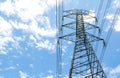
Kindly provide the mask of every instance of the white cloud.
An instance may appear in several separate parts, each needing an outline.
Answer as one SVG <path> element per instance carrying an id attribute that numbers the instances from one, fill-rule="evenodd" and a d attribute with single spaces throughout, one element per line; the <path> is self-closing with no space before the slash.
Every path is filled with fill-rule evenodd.
<path id="1" fill-rule="evenodd" d="M 68 41 L 67 44 L 70 45 L 73 43 L 70 41 Z"/>
<path id="2" fill-rule="evenodd" d="M 4 71 L 13 70 L 17 68 L 14 66 L 10 66 L 3 69 L 0 69 L 0 71 Z"/>
<path id="3" fill-rule="evenodd" d="M 114 12 L 119 8 L 120 10 L 120 1 L 118 0 L 114 0 L 113 3 L 112 8 L 110 8 L 114 11 L 112 12 L 107 14 L 106 19 L 109 20 L 108 25 L 105 30 L 107 32 L 110 28 L 111 23 L 113 22 L 115 12 L 114 14 Z M 117 33 L 118 32 L 120 31 L 120 15 L 118 15 L 118 17 L 116 18 L 118 18 L 117 22 L 114 27 L 114 29 Z"/>
<path id="4" fill-rule="evenodd" d="M 28 74 L 22 71 L 19 71 L 20 77 L 21 78 L 28 78 Z"/>
<path id="5" fill-rule="evenodd" d="M 33 40 L 34 47 L 35 46 L 37 46 L 37 48 L 42 48 L 50 50 L 53 50 L 55 45 L 48 40 L 48 39 L 46 40 L 45 38 L 51 38 L 55 37 L 57 31 L 56 30 L 55 26 L 51 26 L 50 20 L 48 16 L 44 16 L 44 12 L 45 13 L 49 12 L 50 9 L 56 5 L 56 4 L 55 0 L 23 0 L 6 0 L 5 2 L 1 3 L 0 4 L 0 11 L 6 15 L 6 18 L 2 17 L 0 17 L 0 49 L 0 54 L 7 54 L 8 50 L 6 48 L 11 41 L 12 45 L 15 45 L 17 50 L 21 46 L 19 45 L 20 41 L 25 41 L 21 39 L 23 38 L 22 33 L 19 37 L 13 34 L 14 30 L 20 30 L 24 35 L 24 39 L 28 38 L 27 37 L 26 35 L 29 35 L 29 40 Z M 12 19 L 8 17 L 12 16 L 10 15 L 16 15 L 14 16 L 16 17 Z M 19 20 L 21 21 L 16 21 Z M 49 45 L 50 47 L 47 46 Z M 30 42 L 29 44 L 31 44 Z M 12 48 L 11 49 L 12 51 Z"/>
<path id="6" fill-rule="evenodd" d="M 11 15 L 11 14 L 15 13 L 13 3 L 12 5 L 11 0 L 7 0 L 3 3 L 0 3 L 0 8 L 1 6 L 0 11 L 1 11 L 5 12 L 7 15 Z"/>
<path id="7" fill-rule="evenodd" d="M 110 72 L 110 74 L 114 76 L 115 75 L 119 75 L 120 77 L 120 65 L 116 66 L 118 67 L 113 68 Z"/>
<path id="8" fill-rule="evenodd" d="M 55 75 L 51 75 L 53 74 L 49 75 L 44 73 L 40 73 L 40 76 L 39 74 L 40 78 L 55 78 Z"/>
<path id="9" fill-rule="evenodd" d="M 30 19 L 36 17 L 36 15 L 42 15 L 46 12 L 52 7 L 55 6 L 55 0 L 50 1 L 52 0 L 16 0 L 10 1 L 12 0 L 8 0 L 5 2 L 0 4 L 0 8 L 1 6 L 0 10 L 4 12 L 8 15 L 15 14 L 19 14 L 17 15 L 23 18 L 21 19 Z"/>
<path id="10" fill-rule="evenodd" d="M 120 16 L 116 17 L 119 19 L 116 21 L 115 27 L 114 25 L 114 29 L 116 32 L 120 32 Z M 114 15 L 112 14 L 108 14 L 106 17 L 106 19 L 108 19 L 110 23 L 108 24 L 111 24 L 113 20 Z M 110 28 L 110 26 L 108 26 L 105 31 L 108 31 Z"/>
<path id="11" fill-rule="evenodd" d="M 106 17 L 106 19 L 111 20 L 113 19 L 113 14 L 108 14 Z"/>
<path id="12" fill-rule="evenodd" d="M 38 15 L 43 15 L 44 13 L 44 12 L 48 11 L 49 8 L 45 1 L 37 0 L 15 0 L 15 5 L 14 5 L 17 12 L 18 12 L 18 16 L 20 16 L 23 20 L 27 20 L 32 19 Z M 31 4 L 32 4 L 32 5 L 31 6 Z"/>
<path id="13" fill-rule="evenodd" d="M 45 78 L 54 78 L 53 75 L 50 75 Z"/>
<path id="14" fill-rule="evenodd" d="M 61 64 L 61 66 L 66 66 L 68 64 L 64 62 L 63 62 L 59 64 Z"/>
<path id="15" fill-rule="evenodd" d="M 50 73 L 50 74 L 54 72 L 51 70 L 49 70 L 48 73 Z"/>
<path id="16" fill-rule="evenodd" d="M 94 23 L 95 21 L 95 17 L 94 19 L 95 15 L 95 12 L 92 10 L 90 10 L 89 15 L 85 15 L 84 18 L 85 18 L 84 21 L 88 23 Z"/>
<path id="17" fill-rule="evenodd" d="M 116 32 L 117 31 L 120 32 L 120 16 L 118 16 L 118 20 L 114 28 Z"/>
<path id="18" fill-rule="evenodd" d="M 32 21 L 32 23 L 30 24 L 30 28 L 29 29 L 30 31 L 33 32 L 34 34 L 38 34 L 44 37 L 54 37 L 56 35 L 56 28 L 52 28 L 49 22 L 50 22 L 48 17 L 44 17 L 41 19 L 42 21 L 39 21 L 40 24 L 43 25 L 44 27 L 41 27 L 37 24 L 37 22 L 34 20 Z M 44 25 L 44 24 L 46 24 Z M 45 26 L 45 25 L 47 25 Z M 43 21 L 43 22 L 42 22 Z"/>
<path id="19" fill-rule="evenodd" d="M 46 1 L 48 5 L 48 6 L 52 7 L 56 5 L 56 0 L 46 0 Z"/>
<path id="20" fill-rule="evenodd" d="M 29 39 L 30 37 L 30 41 L 31 39 L 33 42 L 37 42 L 37 39 L 33 36 L 35 35 L 30 35 Z M 40 39 L 40 38 L 39 37 L 39 39 Z"/>
<path id="21" fill-rule="evenodd" d="M 13 31 L 9 31 L 12 30 L 12 26 L 4 19 L 1 17 L 0 18 L 0 35 L 5 36 L 10 36 L 12 32 Z"/>
<path id="22" fill-rule="evenodd" d="M 67 46 L 62 46 L 63 56 L 64 54 L 65 53 L 66 53 Z"/>
<path id="23" fill-rule="evenodd" d="M 114 0 L 114 2 L 113 3 L 115 8 L 120 8 L 120 1 L 118 0 Z"/>
<path id="24" fill-rule="evenodd" d="M 6 56 L 7 53 L 5 47 L 6 45 L 7 47 L 6 43 L 7 44 L 10 42 L 14 42 L 14 39 L 10 36 L 12 36 L 12 26 L 5 20 L 1 17 L 0 18 L 0 54 L 5 54 Z"/>
<path id="25" fill-rule="evenodd" d="M 120 30 L 120 16 L 119 14 L 118 19 L 116 25 L 114 27 L 115 31 L 119 32 Z M 118 0 L 114 0 L 113 3 L 113 7 L 115 8 L 119 8 L 120 10 L 120 1 Z M 113 18 L 113 17 L 114 16 L 110 17 Z"/>
<path id="26" fill-rule="evenodd" d="M 41 48 L 47 49 L 46 48 L 49 50 L 53 50 L 54 52 L 55 48 L 55 45 L 50 42 L 49 40 L 44 40 L 46 41 L 41 41 L 37 43 L 36 42 L 36 47 Z"/>
<path id="27" fill-rule="evenodd" d="M 12 66 L 9 67 L 4 70 L 11 70 L 16 69 L 16 67 Z"/>
<path id="28" fill-rule="evenodd" d="M 106 71 L 106 76 L 109 78 L 119 78 L 120 76 L 120 65 L 117 66 L 113 68 L 111 67 L 106 67 L 108 66 L 104 67 L 105 73 Z"/>
<path id="29" fill-rule="evenodd" d="M 70 78 L 68 77 L 70 76 L 66 75 L 62 78 Z"/>
<path id="30" fill-rule="evenodd" d="M 10 22 L 15 29 L 18 29 L 27 32 L 25 33 L 30 33 L 37 34 L 43 37 L 54 37 L 56 34 L 56 28 L 53 28 L 50 24 L 49 18 L 44 16 L 45 17 L 39 17 L 41 18 L 37 17 L 35 18 L 37 19 L 32 19 L 31 23 L 28 24 L 16 22 L 10 21 Z M 40 23 L 40 25 L 37 24 Z"/>

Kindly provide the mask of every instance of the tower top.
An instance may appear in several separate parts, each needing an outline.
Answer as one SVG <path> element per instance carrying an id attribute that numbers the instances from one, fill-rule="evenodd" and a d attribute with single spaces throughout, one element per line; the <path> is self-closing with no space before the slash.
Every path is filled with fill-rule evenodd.
<path id="1" fill-rule="evenodd" d="M 87 19 L 89 16 L 90 20 L 91 18 L 95 18 L 96 20 L 95 13 L 95 12 L 91 10 L 87 10 L 79 9 L 73 9 L 71 10 L 64 10 L 63 13 L 63 19 L 65 17 L 73 19 L 76 19 L 76 15 L 81 15 L 81 13 L 84 17 L 85 15 L 84 19 L 87 15 Z"/>

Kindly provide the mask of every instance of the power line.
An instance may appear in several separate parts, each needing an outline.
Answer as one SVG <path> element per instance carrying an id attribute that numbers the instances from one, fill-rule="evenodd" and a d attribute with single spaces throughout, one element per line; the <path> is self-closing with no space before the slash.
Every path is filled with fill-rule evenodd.
<path id="1" fill-rule="evenodd" d="M 99 19 L 99 18 L 103 5 L 104 0 L 100 0 L 98 10 L 97 15 L 98 21 Z"/>
<path id="2" fill-rule="evenodd" d="M 58 41 L 56 44 L 56 77 L 58 77 L 58 52 L 57 54 L 58 47 L 57 49 L 58 45 Z M 57 21 L 58 17 L 57 19 L 57 0 L 56 1 L 56 28 L 58 31 Z M 57 32 L 56 37 L 58 40 L 58 34 Z"/>
<path id="3" fill-rule="evenodd" d="M 109 40 L 114 28 L 115 24 L 117 23 L 118 15 L 120 15 L 120 8 L 118 8 L 115 13 L 114 16 L 113 20 L 109 29 L 108 32 L 107 36 L 105 40 L 106 41 L 106 45 L 108 45 Z M 106 48 L 106 47 L 107 46 L 103 47 L 102 52 L 100 58 L 101 63 L 102 62 L 105 52 Z"/>
<path id="4" fill-rule="evenodd" d="M 107 14 L 108 14 L 110 8 L 111 0 L 108 0 L 106 5 L 105 10 L 103 14 L 103 19 L 101 21 L 100 26 L 101 32 L 97 35 L 100 37 L 102 33 L 105 22 L 106 24 L 106 19 L 105 19 Z M 99 44 L 100 43 L 96 44 L 95 50 L 97 51 Z M 102 2 L 101 3 L 103 6 Z"/>
<path id="5" fill-rule="evenodd" d="M 108 14 L 111 2 L 111 0 L 108 0 L 107 3 L 103 16 L 102 22 L 100 23 L 101 29 L 102 31 L 103 29 L 103 27 L 106 21 L 105 19 L 107 14 Z"/>
<path id="6" fill-rule="evenodd" d="M 57 10 L 57 16 L 56 16 L 58 24 L 57 22 L 58 27 L 57 25 L 58 30 L 57 41 L 57 68 L 56 66 L 57 70 L 57 78 L 61 78 L 62 70 L 62 65 L 61 67 L 62 63 L 62 40 L 60 38 L 63 32 L 62 31 L 62 24 L 61 26 L 62 22 L 62 18 L 63 8 L 63 0 L 57 0 L 56 4 L 57 3 L 56 11 Z M 58 8 L 59 9 L 57 9 L 57 8 Z"/>

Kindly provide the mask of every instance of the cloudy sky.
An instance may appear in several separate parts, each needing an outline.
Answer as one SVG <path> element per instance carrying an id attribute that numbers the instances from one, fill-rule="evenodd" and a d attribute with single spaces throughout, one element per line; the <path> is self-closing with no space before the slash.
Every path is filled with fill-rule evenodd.
<path id="1" fill-rule="evenodd" d="M 56 22 L 56 0 L 0 0 L 0 78 L 55 78 L 56 72 L 56 36 L 57 30 L 55 20 Z M 104 69 L 108 78 L 120 78 L 120 41 L 120 16 L 118 16 L 118 21 L 115 25 L 105 53 L 102 63 Z M 91 10 L 95 12 L 99 12 L 98 11 L 99 0 L 90 0 L 92 1 L 86 0 L 65 0 L 64 5 L 65 3 L 65 9 L 82 9 Z M 102 31 L 102 37 L 106 39 L 106 34 L 107 34 L 114 16 L 114 10 L 115 12 L 118 7 L 120 7 L 120 1 L 118 0 L 112 0 L 110 8 L 111 8 L 109 13 L 104 16 L 107 22 L 104 27 Z M 71 45 L 71 42 L 67 42 L 63 47 L 63 58 L 66 57 L 63 61 L 62 63 L 63 69 L 69 69 L 69 64 L 68 62 L 71 57 L 68 52 L 72 52 L 71 48 L 67 45 Z M 66 71 L 63 71 L 64 76 L 62 77 L 67 78 L 68 72 L 68 70 L 64 70 Z M 106 3 L 104 0 L 104 5 L 106 5 L 107 0 L 106 1 Z M 103 6 L 103 12 L 105 8 L 105 6 Z M 102 10 L 100 15 L 103 13 Z M 60 2 L 59 5 L 61 4 Z"/>

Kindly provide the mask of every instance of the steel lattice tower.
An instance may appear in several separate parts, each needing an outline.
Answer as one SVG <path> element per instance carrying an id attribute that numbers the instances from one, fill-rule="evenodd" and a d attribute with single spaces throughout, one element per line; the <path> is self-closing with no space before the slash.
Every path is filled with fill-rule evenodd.
<path id="1" fill-rule="evenodd" d="M 106 76 L 98 59 L 95 52 L 94 51 L 92 44 L 92 42 L 98 41 L 101 40 L 104 42 L 104 40 L 103 39 L 98 37 L 93 34 L 90 34 L 90 30 L 88 33 L 88 30 L 94 29 L 98 29 L 100 32 L 100 28 L 98 26 L 91 24 L 85 20 L 89 19 L 93 19 L 92 18 L 96 19 L 96 17 L 94 17 L 90 16 L 90 13 L 94 13 L 93 12 L 85 10 L 79 10 L 75 9 L 73 10 L 69 10 L 63 11 L 62 19 L 63 23 L 61 25 L 59 33 L 61 33 L 62 33 L 59 36 L 59 43 L 60 45 L 60 40 L 62 41 L 63 39 L 74 42 L 75 46 L 74 44 L 74 48 L 73 57 L 71 63 L 71 67 L 69 73 L 69 78 L 106 78 Z M 63 34 L 62 32 L 63 32 L 64 27 L 67 28 L 72 29 L 75 31 L 71 33 Z M 65 24 L 64 24 L 66 20 L 65 19 L 65 18 L 69 19 L 73 19 L 71 20 L 70 20 Z"/>

